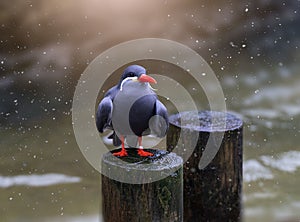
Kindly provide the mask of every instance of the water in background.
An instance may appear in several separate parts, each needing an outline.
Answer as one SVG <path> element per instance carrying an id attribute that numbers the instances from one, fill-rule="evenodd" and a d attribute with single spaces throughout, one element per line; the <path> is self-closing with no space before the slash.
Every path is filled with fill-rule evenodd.
<path id="1" fill-rule="evenodd" d="M 199 52 L 213 68 L 219 79 L 224 91 L 228 109 L 241 115 L 244 120 L 244 221 L 299 221 L 300 217 L 300 172 L 299 125 L 300 119 L 299 32 L 299 2 L 243 1 L 191 1 L 187 3 L 176 1 L 149 2 L 141 4 L 136 0 L 124 1 L 116 0 L 107 2 L 101 1 L 55 1 L 16 1 L 2 2 L 3 12 L 0 17 L 1 32 L 0 41 L 0 173 L 0 209 L 1 221 L 98 221 L 101 213 L 100 175 L 86 161 L 81 154 L 74 138 L 71 121 L 71 110 L 72 98 L 77 80 L 87 65 L 104 50 L 123 41 L 144 37 L 168 38 L 183 43 Z M 201 90 L 190 84 L 186 83 L 196 97 L 202 97 Z M 199 102 L 205 107 L 205 98 L 199 98 Z M 177 72 L 170 67 L 169 71 Z M 150 65 L 149 69 L 156 69 Z"/>

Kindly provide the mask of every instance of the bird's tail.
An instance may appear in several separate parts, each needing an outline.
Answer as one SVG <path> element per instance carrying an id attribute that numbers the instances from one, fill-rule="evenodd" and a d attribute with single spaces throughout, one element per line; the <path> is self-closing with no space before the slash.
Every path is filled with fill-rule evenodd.
<path id="1" fill-rule="evenodd" d="M 114 130 L 112 134 L 108 136 L 108 139 L 113 139 L 113 145 L 116 146 L 120 146 L 122 142 L 121 141 L 115 132 Z"/>

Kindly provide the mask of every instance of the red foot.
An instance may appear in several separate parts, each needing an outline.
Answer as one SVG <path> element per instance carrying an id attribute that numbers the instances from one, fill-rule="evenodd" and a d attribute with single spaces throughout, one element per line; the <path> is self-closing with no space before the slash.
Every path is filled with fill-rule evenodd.
<path id="1" fill-rule="evenodd" d="M 153 154 L 149 152 L 145 151 L 142 149 L 138 149 L 138 154 L 143 157 L 153 156 Z"/>
<path id="2" fill-rule="evenodd" d="M 121 157 L 128 156 L 128 154 L 126 150 L 124 149 L 123 149 L 119 152 L 113 153 L 114 157 L 115 156 Z"/>

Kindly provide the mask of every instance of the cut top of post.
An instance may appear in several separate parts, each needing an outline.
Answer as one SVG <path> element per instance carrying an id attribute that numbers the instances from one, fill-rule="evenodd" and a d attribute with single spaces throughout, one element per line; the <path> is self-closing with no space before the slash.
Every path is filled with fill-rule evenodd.
<path id="1" fill-rule="evenodd" d="M 209 111 L 202 111 L 196 112 L 186 111 L 188 112 L 183 112 L 170 116 L 169 119 L 170 124 L 183 129 L 187 129 L 202 132 L 222 132 L 230 130 L 234 130 L 239 128 L 243 125 L 242 119 L 235 115 L 227 112 Z"/>
<path id="2" fill-rule="evenodd" d="M 113 156 L 111 152 L 104 154 L 102 160 L 102 173 L 106 176 L 114 180 L 119 181 L 124 183 L 139 184 L 149 183 L 160 180 L 174 173 L 182 167 L 183 162 L 182 158 L 174 153 L 161 150 L 147 149 L 147 151 L 151 151 L 154 155 L 153 157 L 139 157 L 135 155 L 137 148 L 126 148 L 127 152 L 129 153 L 129 157 L 117 157 Z"/>

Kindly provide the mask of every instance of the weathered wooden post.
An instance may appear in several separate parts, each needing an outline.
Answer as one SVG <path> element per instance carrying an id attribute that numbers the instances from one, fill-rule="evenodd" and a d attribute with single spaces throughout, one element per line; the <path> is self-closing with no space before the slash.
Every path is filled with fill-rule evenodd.
<path id="1" fill-rule="evenodd" d="M 183 205 L 182 158 L 174 153 L 170 153 L 166 151 L 150 149 L 145 149 L 149 152 L 153 152 L 154 156 L 145 158 L 138 156 L 135 148 L 126 148 L 127 152 L 129 153 L 129 157 L 124 157 L 116 158 L 109 152 L 103 155 L 102 162 L 102 211 L 104 222 L 136 222 L 141 221 L 145 222 L 160 221 L 166 222 L 183 221 Z M 114 152 L 120 151 L 116 149 Z M 130 182 L 126 182 L 129 178 Z"/>
<path id="2" fill-rule="evenodd" d="M 194 222 L 233 221 L 241 221 L 241 202 L 242 180 L 242 130 L 243 124 L 241 119 L 232 114 L 206 111 L 197 113 L 193 112 L 185 112 L 170 116 L 170 128 L 167 137 L 167 145 L 169 152 L 178 147 L 179 155 L 184 157 L 188 149 L 194 149 L 188 159 L 184 164 L 183 170 L 184 186 L 184 221 L 189 222 Z M 189 121 L 185 122 L 183 126 L 180 122 L 181 116 L 186 116 Z M 191 141 L 197 133 L 197 141 Z M 211 136 L 210 147 L 207 146 L 209 138 Z M 196 125 L 195 117 L 200 125 Z M 224 120 L 225 116 L 225 124 L 219 123 Z M 209 159 L 209 163 L 202 165 Z M 217 155 L 210 156 L 206 153 Z M 221 138 L 220 143 L 216 141 Z M 204 149 L 212 149 L 211 151 Z M 180 136 L 182 137 L 179 141 Z"/>

